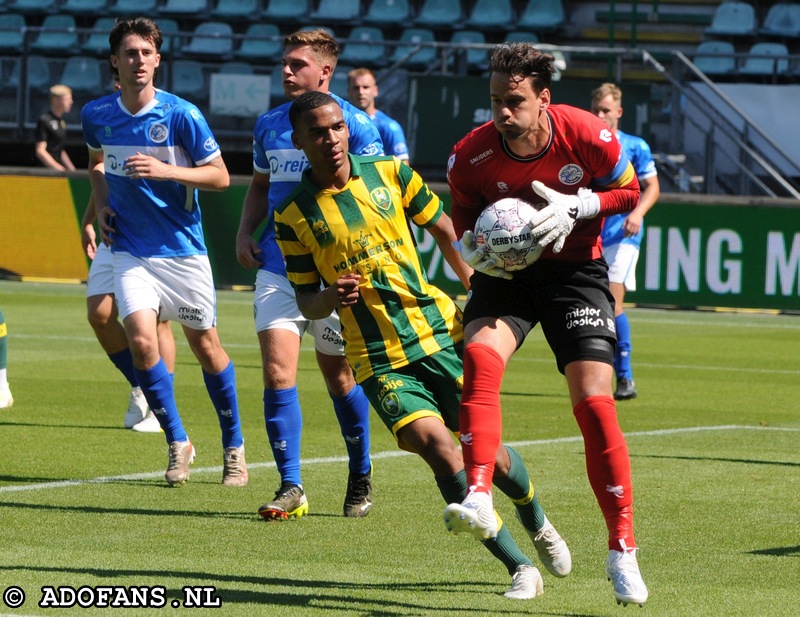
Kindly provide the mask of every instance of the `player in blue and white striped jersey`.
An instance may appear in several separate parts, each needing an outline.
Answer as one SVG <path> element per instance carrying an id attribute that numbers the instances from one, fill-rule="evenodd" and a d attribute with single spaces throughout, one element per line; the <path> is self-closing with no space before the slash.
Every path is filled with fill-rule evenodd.
<path id="1" fill-rule="evenodd" d="M 188 478 L 195 451 L 178 413 L 171 376 L 158 352 L 157 320 L 177 320 L 203 370 L 204 381 L 220 422 L 224 455 L 223 485 L 243 486 L 247 480 L 233 364 L 220 343 L 216 328 L 215 288 L 203 235 L 197 189 L 223 191 L 231 181 L 213 134 L 197 106 L 154 87 L 154 77 L 159 66 L 162 37 L 156 22 L 146 17 L 118 19 L 109 35 L 111 71 L 120 82 L 120 91 L 87 103 L 80 116 L 89 152 L 89 176 L 95 200 L 97 218 L 103 241 L 111 246 L 114 262 L 114 293 L 132 353 L 137 381 L 165 434 L 169 449 L 166 479 L 171 486 L 182 485 Z"/>

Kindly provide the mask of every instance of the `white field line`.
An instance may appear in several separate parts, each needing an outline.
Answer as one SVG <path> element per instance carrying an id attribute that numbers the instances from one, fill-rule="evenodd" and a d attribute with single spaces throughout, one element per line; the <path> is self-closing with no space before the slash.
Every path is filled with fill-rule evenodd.
<path id="1" fill-rule="evenodd" d="M 158 471 L 76 480 L 69 480 L 0 487 L 0 494 L 28 491 L 37 491 L 111 482 L 145 480 L 163 477 L 163 471 Z M 719 426 L 704 426 L 629 432 L 625 434 L 626 438 L 660 436 L 701 432 L 741 430 L 746 431 L 800 431 L 799 428 L 763 427 L 740 425 L 721 425 Z M 547 439 L 506 442 L 513 447 L 537 446 L 581 442 L 582 436 L 573 436 Z M 300 463 L 305 466 L 312 465 L 348 462 L 348 457 L 327 457 L 304 459 Z M 370 454 L 372 459 L 386 459 L 413 455 L 400 449 Z M 222 472 L 222 467 L 192 467 L 192 474 L 217 473 Z M 248 463 L 248 469 L 275 468 L 275 462 Z"/>

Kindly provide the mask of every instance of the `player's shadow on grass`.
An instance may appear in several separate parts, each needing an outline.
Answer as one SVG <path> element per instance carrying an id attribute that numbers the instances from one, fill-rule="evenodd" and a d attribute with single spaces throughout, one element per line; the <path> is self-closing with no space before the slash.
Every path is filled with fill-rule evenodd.
<path id="1" fill-rule="evenodd" d="M 787 557 L 800 557 L 800 544 L 795 546 L 779 547 L 749 551 L 749 554 L 756 555 L 770 556 Z"/>
<path id="2" fill-rule="evenodd" d="M 758 465 L 793 466 L 800 467 L 800 463 L 785 461 L 772 461 L 752 459 L 741 459 L 725 457 L 689 456 L 659 455 L 640 455 L 630 454 L 631 458 L 643 458 L 692 461 L 706 461 L 725 462 Z"/>
<path id="3" fill-rule="evenodd" d="M 473 594 L 493 594 L 501 596 L 503 585 L 495 582 L 477 581 L 436 581 L 408 583 L 393 581 L 366 583 L 339 582 L 328 580 L 301 580 L 289 578 L 232 575 L 218 572 L 159 571 L 147 570 L 82 568 L 46 566 L 15 565 L 0 565 L 0 571 L 27 571 L 57 574 L 84 575 L 95 577 L 104 585 L 114 584 L 117 578 L 124 577 L 134 580 L 165 581 L 166 592 L 167 606 L 174 600 L 183 600 L 182 587 L 189 585 L 216 587 L 215 597 L 221 601 L 223 607 L 227 604 L 247 604 L 286 607 L 310 607 L 322 612 L 329 610 L 338 614 L 343 611 L 374 616 L 391 616 L 428 615 L 442 609 L 425 603 L 424 599 L 428 593 L 455 593 L 464 601 L 457 611 L 461 614 L 486 614 L 486 604 Z M 492 615 L 514 615 L 531 611 L 527 603 L 514 603 L 507 608 L 492 607 Z M 278 592 L 231 588 L 225 584 L 288 588 L 293 591 Z M 388 600 L 369 596 L 371 591 L 380 594 L 404 595 L 412 599 Z M 550 612 L 536 614 L 553 616 L 592 617 L 573 613 Z"/>
<path id="4" fill-rule="evenodd" d="M 78 429 L 83 430 L 87 429 L 98 430 L 106 430 L 130 432 L 130 429 L 115 425 L 108 425 L 94 424 L 90 425 L 78 424 L 59 424 L 24 422 L 10 422 L 0 421 L 0 428 L 5 427 L 35 427 L 51 429 L 55 428 L 60 429 Z"/>
<path id="5" fill-rule="evenodd" d="M 0 501 L 0 508 L 13 508 L 40 511 L 92 514 L 119 514 L 161 517 L 166 516 L 226 519 L 243 520 L 251 519 L 257 522 L 261 522 L 260 518 L 251 512 L 214 512 L 190 510 L 157 510 L 150 508 L 111 508 L 92 506 L 64 506 L 48 504 L 33 504 L 17 502 L 8 502 Z"/>

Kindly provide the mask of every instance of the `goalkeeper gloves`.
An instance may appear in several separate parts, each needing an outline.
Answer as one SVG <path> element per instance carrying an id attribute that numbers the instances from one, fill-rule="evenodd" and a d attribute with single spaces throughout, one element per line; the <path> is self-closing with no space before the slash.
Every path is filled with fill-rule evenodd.
<path id="1" fill-rule="evenodd" d="M 487 275 L 507 279 L 512 279 L 512 274 L 506 271 L 502 264 L 498 266 L 498 261 L 493 257 L 487 256 L 483 248 L 478 248 L 476 245 L 473 232 L 467 229 L 463 235 L 461 240 L 453 242 L 453 245 L 460 253 L 462 260 L 474 269 Z"/>
<path id="2" fill-rule="evenodd" d="M 594 218 L 600 211 L 600 198 L 589 189 L 580 188 L 577 195 L 565 195 L 549 188 L 539 181 L 533 181 L 531 186 L 536 193 L 547 200 L 548 204 L 533 217 L 530 222 L 532 233 L 538 245 L 543 248 L 553 242 L 553 253 L 559 253 L 563 248 L 566 238 L 572 230 L 577 220 Z"/>

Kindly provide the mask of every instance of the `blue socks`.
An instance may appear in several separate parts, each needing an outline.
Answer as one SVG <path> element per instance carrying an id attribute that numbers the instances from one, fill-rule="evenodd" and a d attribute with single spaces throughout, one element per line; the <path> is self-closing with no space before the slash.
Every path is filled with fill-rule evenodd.
<path id="1" fill-rule="evenodd" d="M 203 371 L 203 376 L 207 391 L 217 413 L 221 430 L 223 448 L 239 447 L 243 444 L 236 389 L 234 366 L 232 360 L 223 371 L 215 375 Z"/>
<path id="2" fill-rule="evenodd" d="M 626 314 L 624 312 L 615 318 L 615 322 L 617 338 L 617 342 L 614 361 L 614 368 L 617 378 L 633 379 L 630 356 L 632 347 L 631 342 L 631 334 L 629 322 Z"/>
<path id="3" fill-rule="evenodd" d="M 351 473 L 364 475 L 370 473 L 371 467 L 369 453 L 370 447 L 369 420 L 370 404 L 361 386 L 357 384 L 344 398 L 335 397 L 329 392 L 347 449 L 349 460 L 349 469 Z"/>
<path id="4" fill-rule="evenodd" d="M 133 369 L 135 374 L 136 381 L 140 386 L 150 408 L 155 415 L 164 432 L 168 444 L 174 441 L 187 441 L 188 437 L 182 424 L 178 411 L 174 395 L 173 380 L 167 369 L 163 359 L 159 359 L 158 363 L 151 368 L 146 370 Z"/>
<path id="5" fill-rule="evenodd" d="M 293 387 L 279 390 L 264 389 L 264 415 L 267 434 L 280 477 L 282 482 L 288 482 L 294 484 L 301 484 L 300 461 L 300 446 L 302 426 L 302 418 L 297 389 Z"/>
<path id="6" fill-rule="evenodd" d="M 108 354 L 109 359 L 128 381 L 132 388 L 138 385 L 132 358 L 132 355 L 129 348 L 126 348 L 121 351 L 114 354 Z"/>

